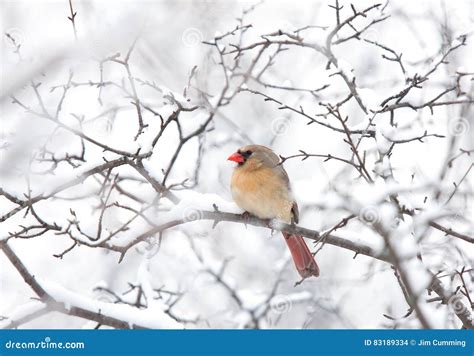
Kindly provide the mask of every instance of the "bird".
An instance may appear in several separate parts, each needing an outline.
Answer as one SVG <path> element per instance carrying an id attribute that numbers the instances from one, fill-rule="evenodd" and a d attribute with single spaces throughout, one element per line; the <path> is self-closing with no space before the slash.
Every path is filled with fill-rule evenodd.
<path id="1" fill-rule="evenodd" d="M 291 191 L 288 174 L 280 163 L 280 158 L 271 149 L 261 145 L 245 145 L 227 158 L 236 163 L 231 179 L 230 185 L 232 197 L 236 204 L 245 211 L 244 214 L 250 214 L 262 219 L 277 219 L 290 224 L 296 224 L 299 220 L 299 213 L 298 206 Z M 293 259 L 296 269 L 303 280 L 312 276 L 318 277 L 320 273 L 319 267 L 302 236 L 282 232 Z"/>

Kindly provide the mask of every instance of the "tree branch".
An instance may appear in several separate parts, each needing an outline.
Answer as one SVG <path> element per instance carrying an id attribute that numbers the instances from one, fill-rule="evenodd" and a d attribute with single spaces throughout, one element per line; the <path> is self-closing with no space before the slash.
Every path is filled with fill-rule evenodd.
<path id="1" fill-rule="evenodd" d="M 318 231 L 305 228 L 295 225 L 288 224 L 273 220 L 268 221 L 251 216 L 247 217 L 241 214 L 237 214 L 218 211 L 209 211 L 201 210 L 194 213 L 192 219 L 177 219 L 156 226 L 144 233 L 138 236 L 128 244 L 124 246 L 99 246 L 106 248 L 122 253 L 121 259 L 130 248 L 152 236 L 174 227 L 199 220 L 209 220 L 214 221 L 214 227 L 220 222 L 226 221 L 267 228 L 305 237 L 319 242 L 321 236 Z M 324 243 L 355 252 L 354 258 L 358 255 L 363 255 L 394 265 L 398 263 L 387 250 L 379 251 L 368 245 L 360 242 L 355 242 L 338 236 L 333 234 L 329 234 L 324 236 Z M 443 287 L 439 278 L 432 274 L 432 283 L 426 288 L 430 291 L 434 291 L 440 297 L 443 304 L 450 305 L 450 299 L 456 294 L 446 291 Z M 470 329 L 474 328 L 474 320 L 468 308 L 459 299 L 458 306 L 455 310 L 457 316 L 462 323 L 464 328 Z"/>
<path id="2" fill-rule="evenodd" d="M 20 274 L 24 280 L 33 290 L 41 300 L 46 304 L 50 311 L 56 311 L 67 315 L 74 316 L 93 321 L 103 325 L 107 325 L 117 329 L 147 329 L 150 327 L 142 324 L 119 319 L 116 317 L 108 315 L 97 306 L 97 311 L 91 310 L 84 307 L 73 305 L 66 305 L 64 302 L 55 300 L 54 296 L 49 294 L 41 285 L 36 277 L 31 273 L 29 271 L 18 256 L 7 243 L 2 241 L 0 243 L 0 247 L 8 259 Z M 99 305 L 104 302 L 96 302 Z"/>

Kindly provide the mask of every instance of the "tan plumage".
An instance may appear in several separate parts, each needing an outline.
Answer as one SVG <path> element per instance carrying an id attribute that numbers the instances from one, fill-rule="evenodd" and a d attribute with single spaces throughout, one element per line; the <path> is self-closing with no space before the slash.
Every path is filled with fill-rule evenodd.
<path id="1" fill-rule="evenodd" d="M 232 176 L 231 185 L 231 190 L 234 200 L 240 207 L 258 217 L 265 219 L 277 218 L 289 223 L 292 219 L 292 215 L 291 211 L 293 204 L 293 199 L 290 191 L 288 179 L 286 173 L 281 166 L 278 166 L 278 157 L 272 152 L 266 152 L 267 148 L 259 146 L 262 151 L 255 151 L 256 145 L 242 147 L 242 150 L 251 150 L 254 152 L 244 165 L 236 167 Z"/>
<path id="2" fill-rule="evenodd" d="M 278 219 L 288 223 L 298 222 L 298 208 L 291 192 L 288 175 L 282 166 L 279 157 L 269 148 L 259 145 L 248 145 L 241 148 L 228 159 L 238 163 L 234 170 L 231 180 L 231 191 L 234 201 L 244 210 L 262 219 Z M 319 275 L 319 269 L 302 237 L 283 233 L 285 237 L 300 275 L 304 278 L 314 275 Z"/>

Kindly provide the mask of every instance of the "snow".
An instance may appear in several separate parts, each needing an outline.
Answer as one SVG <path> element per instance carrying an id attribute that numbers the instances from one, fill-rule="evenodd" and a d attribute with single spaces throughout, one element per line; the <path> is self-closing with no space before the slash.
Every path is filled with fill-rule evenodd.
<path id="1" fill-rule="evenodd" d="M 151 282 L 153 279 L 151 275 L 150 268 L 150 258 L 153 256 L 147 256 L 145 255 L 138 269 L 137 276 L 137 280 L 142 289 L 147 302 L 147 309 L 150 314 L 159 314 L 164 311 L 168 310 L 168 306 L 160 300 L 154 298 L 154 291 Z"/>
<path id="2" fill-rule="evenodd" d="M 354 69 L 351 64 L 347 61 L 343 60 L 339 60 L 337 66 L 339 71 L 345 75 L 350 81 L 354 76 Z"/>
<path id="3" fill-rule="evenodd" d="M 308 126 L 308 118 L 285 108 L 285 104 L 340 129 L 340 121 L 333 116 L 313 116 L 327 113 L 324 103 L 333 105 L 347 98 L 349 90 L 340 73 L 356 81 L 358 94 L 370 112 L 365 115 L 353 97 L 339 108 L 350 130 L 375 130 L 375 138 L 352 134 L 371 179 L 366 182 L 352 164 L 325 158 L 289 159 L 284 163 L 300 213 L 300 226 L 325 233 L 349 216 L 348 223 L 331 234 L 369 247 L 386 257 L 385 238 L 390 239 L 432 326 L 444 328 L 460 327 L 450 309 L 437 303 L 426 304 L 427 271 L 452 273 L 468 264 L 474 254 L 470 243 L 429 226 L 432 221 L 467 235 L 472 235 L 472 171 L 463 178 L 473 158 L 459 149 L 470 150 L 471 113 L 466 105 L 438 106 L 415 111 L 410 108 L 397 109 L 393 118 L 390 113 L 375 113 L 385 99 L 409 87 L 405 78 L 427 73 L 446 50 L 446 41 L 471 28 L 470 1 L 445 2 L 436 8 L 425 1 L 408 6 L 391 1 L 384 12 L 391 16 L 360 37 L 376 39 L 401 54 L 406 76 L 397 63 L 381 57 L 388 52 L 357 39 L 331 46 L 339 66 L 327 68 L 327 57 L 311 48 L 285 45 L 259 79 L 270 85 L 312 89 L 330 85 L 317 93 L 264 87 L 250 77 L 241 87 L 258 90 L 282 102 L 281 106 L 248 92 L 236 91 L 260 47 L 245 51 L 235 69 L 232 55 L 225 56 L 227 74 L 233 74 L 225 97 L 236 96 L 227 105 L 216 108 L 225 80 L 216 47 L 204 45 L 187 46 L 180 41 L 184 30 L 193 25 L 208 39 L 234 30 L 244 5 L 224 10 L 199 3 L 187 12 L 181 3 L 171 7 L 161 2 L 147 2 L 137 7 L 123 2 L 112 7 L 97 1 L 86 7 L 76 4 L 81 22 L 77 44 L 64 18 L 64 7 L 53 2 L 37 3 L 5 2 L 5 23 L 5 29 L 19 28 L 26 39 L 21 48 L 24 61 L 20 63 L 8 44 L 1 40 L 7 95 L 13 87 L 16 96 L 36 110 L 42 110 L 29 84 L 32 72 L 49 111 L 54 112 L 62 90 L 49 91 L 52 86 L 64 84 L 73 69 L 75 82 L 100 81 L 99 60 L 114 53 L 126 54 L 137 34 L 141 34 L 130 57 L 130 67 L 141 103 L 168 119 L 179 107 L 200 106 L 196 111 L 181 113 L 179 119 L 185 136 L 200 126 L 212 111 L 218 110 L 210 126 L 200 137 L 189 140 L 182 148 L 166 182 L 180 202 L 160 199 L 149 183 L 128 164 L 112 171 L 119 175 L 121 188 L 138 196 L 139 202 L 114 190 L 108 204 L 119 203 L 137 211 L 146 210 L 108 242 L 120 248 L 158 224 L 184 222 L 164 232 L 158 245 L 157 236 L 129 249 L 120 264 L 116 252 L 79 245 L 59 259 L 53 256 L 72 246 L 69 236 L 53 232 L 31 239 L 11 238 L 9 242 L 50 291 L 68 307 L 81 306 L 151 327 L 235 328 L 251 325 L 249 313 L 234 302 L 231 293 L 205 271 L 219 272 L 226 261 L 223 279 L 248 308 L 256 308 L 270 298 L 272 320 L 261 320 L 261 327 L 307 328 L 420 328 L 416 315 L 391 323 L 382 314 L 404 315 L 408 306 L 388 264 L 336 246 L 306 240 L 321 266 L 321 276 L 294 287 L 298 276 L 281 234 L 250 225 L 202 220 L 202 211 L 242 212 L 232 201 L 229 184 L 233 166 L 225 159 L 239 147 L 249 143 L 264 144 L 285 157 L 304 152 L 339 157 L 357 163 L 343 133 L 314 123 Z M 54 125 L 5 100 L 1 106 L 6 148 L 0 143 L 1 187 L 17 198 L 50 193 L 89 170 L 121 156 L 86 141 L 85 161 L 75 168 L 63 162 L 50 174 L 37 174 L 52 165 L 33 161 L 45 143 L 56 158 L 81 153 L 81 139 L 63 129 L 54 132 Z M 161 118 L 143 109 L 144 132 L 137 136 L 138 120 L 126 71 L 121 64 L 106 62 L 103 67 L 103 80 L 116 83 L 99 88 L 95 85 L 72 87 L 63 105 L 59 120 L 75 129 L 81 129 L 77 117 L 83 118 L 82 129 L 87 136 L 130 154 L 151 152 L 153 140 L 160 131 Z M 244 46 L 263 41 L 262 37 L 279 29 L 290 32 L 308 25 L 329 27 L 304 29 L 297 33 L 306 43 L 323 45 L 335 22 L 334 10 L 321 1 L 309 3 L 264 2 L 242 22 L 252 25 L 241 39 Z M 104 176 L 96 175 L 34 206 L 35 212 L 49 224 L 57 223 L 65 233 L 74 211 L 82 232 L 95 237 L 104 194 L 100 191 Z M 401 102 L 420 104 L 432 99 L 456 82 L 456 72 L 472 73 L 472 39 L 469 35 L 465 46 L 458 48 L 420 88 L 413 88 Z M 31 292 L 1 252 L 2 315 L 16 319 L 42 306 L 29 300 Z M 177 124 L 172 121 L 143 165 L 150 175 L 160 183 L 179 142 Z M 27 327 L 92 328 L 96 324 L 55 312 L 29 323 Z M 104 213 L 102 241 L 136 214 L 113 205 Z M 0 224 L 0 240 L 36 220 L 24 210 Z M 114 296 L 93 288 L 107 288 L 131 303 L 135 302 L 129 283 L 142 287 L 144 310 L 110 303 Z M 469 100 L 471 77 L 468 73 L 459 80 L 465 95 L 449 92 L 442 99 Z M 273 44 L 266 49 L 251 74 L 257 76 L 277 47 Z M 270 129 L 276 118 L 284 118 L 289 128 L 283 135 L 274 135 Z M 220 41 L 219 49 L 231 50 L 240 38 L 239 32 Z M 46 10 L 52 19 L 38 26 L 30 14 Z M 171 320 L 168 307 L 179 296 L 171 311 L 185 320 L 199 318 L 196 324 Z M 454 291 L 459 280 L 442 277 L 446 290 Z M 70 230 L 80 242 L 92 242 L 73 225 Z M 354 24 L 358 29 L 379 15 L 376 11 Z M 0 196 L 2 214 L 16 206 Z M 275 313 L 289 300 L 295 307 L 288 313 Z M 341 11 L 341 19 L 353 13 L 347 3 Z M 348 26 L 334 40 L 354 33 Z M 446 136 L 415 140 L 426 133 Z M 451 167 L 443 172 L 445 162 L 455 156 Z M 143 28 L 147 14 L 157 17 Z M 408 209 L 415 215 L 400 214 L 399 207 Z M 452 131 L 459 121 L 463 133 Z M 190 72 L 197 65 L 193 78 L 188 84 Z M 423 254 L 423 265 L 416 259 L 419 252 Z M 374 4 L 366 0 L 357 9 Z M 413 140 L 393 146 L 393 141 Z M 284 34 L 274 39 L 289 40 Z M 450 153 L 450 138 L 455 143 Z"/>
<path id="4" fill-rule="evenodd" d="M 167 118 L 171 116 L 172 114 L 176 109 L 177 108 L 173 105 L 168 104 L 164 105 L 158 111 L 163 118 Z"/>
<path id="5" fill-rule="evenodd" d="M 357 91 L 362 101 L 367 107 L 369 111 L 377 111 L 382 109 L 379 105 L 380 99 L 378 96 L 376 91 L 370 88 L 357 88 Z M 366 130 L 367 127 L 362 128 Z"/>
<path id="6" fill-rule="evenodd" d="M 30 301 L 14 309 L 13 311 L 9 312 L 8 318 L 4 320 L 0 321 L 0 328 L 5 329 L 11 328 L 18 321 L 33 314 L 46 308 L 46 304 L 39 301 Z"/>
<path id="7" fill-rule="evenodd" d="M 384 155 L 388 153 L 391 148 L 393 143 L 387 138 L 393 130 L 393 129 L 388 122 L 382 122 L 384 121 L 380 122 L 376 125 L 376 134 L 375 138 L 377 143 L 377 148 L 381 155 Z"/>
<path id="8" fill-rule="evenodd" d="M 285 302 L 290 303 L 294 303 L 294 304 L 303 302 L 309 300 L 313 299 L 313 295 L 307 291 L 303 291 L 301 292 L 293 293 L 285 295 L 277 295 L 273 297 L 270 301 L 270 305 L 275 304 L 277 304 L 283 300 Z"/>
<path id="9" fill-rule="evenodd" d="M 206 194 L 190 191 L 185 191 L 177 193 L 180 202 L 170 210 L 160 215 L 160 222 L 166 222 L 183 219 L 190 221 L 196 220 L 200 218 L 200 211 L 205 210 L 214 211 L 214 203 L 220 211 L 235 213 L 242 213 L 242 210 L 233 202 L 225 200 L 216 194 Z"/>
<path id="10" fill-rule="evenodd" d="M 66 309 L 69 310 L 74 307 L 83 309 L 127 322 L 130 327 L 137 326 L 158 329 L 183 329 L 182 325 L 155 307 L 151 311 L 147 309 L 138 309 L 132 306 L 120 304 L 107 303 L 89 298 L 81 294 L 76 293 L 50 281 L 43 280 L 37 279 L 48 294 L 52 296 L 57 302 L 63 303 Z"/>
<path id="11" fill-rule="evenodd" d="M 163 97 L 171 97 L 175 100 L 177 101 L 184 106 L 185 105 L 187 104 L 187 100 L 183 95 L 172 90 L 165 86 L 160 84 L 158 87 L 162 92 Z"/>
<path id="12" fill-rule="evenodd" d="M 290 22 L 288 21 L 283 21 L 279 23 L 278 26 L 279 29 L 284 32 L 291 32 L 295 30 L 295 26 Z"/>

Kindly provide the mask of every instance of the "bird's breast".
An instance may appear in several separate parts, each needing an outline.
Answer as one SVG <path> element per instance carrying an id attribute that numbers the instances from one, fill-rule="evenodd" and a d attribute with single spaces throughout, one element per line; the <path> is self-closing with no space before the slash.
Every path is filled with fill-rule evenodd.
<path id="1" fill-rule="evenodd" d="M 243 169 L 237 168 L 232 175 L 231 186 L 231 192 L 234 200 L 239 207 L 260 218 L 265 219 L 270 219 L 277 218 L 287 222 L 291 222 L 291 209 L 293 202 L 289 188 L 283 180 L 270 169 L 260 169 L 248 172 Z"/>

